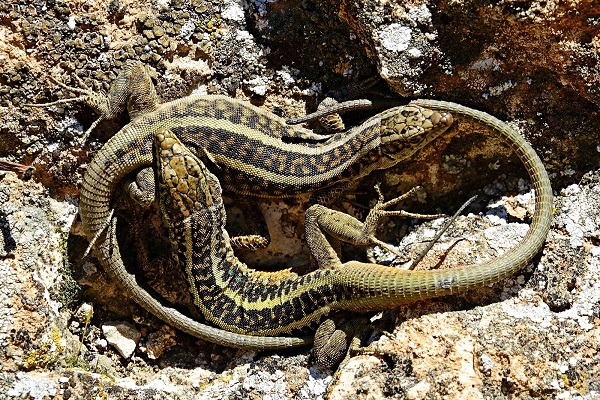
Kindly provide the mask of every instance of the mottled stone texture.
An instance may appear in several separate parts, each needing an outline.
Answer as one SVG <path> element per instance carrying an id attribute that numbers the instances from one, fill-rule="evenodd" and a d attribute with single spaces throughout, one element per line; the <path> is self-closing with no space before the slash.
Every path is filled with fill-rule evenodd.
<path id="1" fill-rule="evenodd" d="M 32 180 L 22 181 L 11 172 L 0 177 L 0 398 L 147 398 L 158 399 L 185 398 L 432 398 L 597 398 L 600 388 L 600 283 L 600 117 L 600 4 L 596 1 L 428 0 L 398 1 L 206 1 L 202 0 L 78 2 L 32 0 L 0 3 L 0 158 L 37 167 Z M 391 335 L 371 337 L 373 354 L 358 355 L 336 373 L 316 370 L 308 348 L 274 354 L 237 351 L 202 342 L 169 328 L 130 302 L 104 275 L 94 258 L 82 258 L 87 245 L 75 215 L 79 183 L 88 163 L 103 142 L 127 122 L 127 116 L 101 123 L 86 144 L 81 137 L 96 117 L 89 108 L 75 103 L 46 108 L 28 108 L 24 104 L 48 102 L 73 96 L 51 82 L 51 77 L 75 86 L 74 73 L 90 88 L 105 91 L 128 59 L 144 60 L 155 76 L 159 96 L 168 101 L 195 92 L 228 94 L 289 117 L 312 111 L 327 92 L 378 75 L 382 81 L 362 96 L 373 98 L 427 97 L 458 102 L 490 113 L 508 122 L 531 142 L 548 168 L 557 195 L 555 220 L 543 252 L 517 276 L 467 294 L 414 304 L 386 313 L 376 325 Z M 388 198 L 421 183 L 427 193 L 405 207 L 411 211 L 451 213 L 473 193 L 481 197 L 430 252 L 419 268 L 446 268 L 474 264 L 509 250 L 525 231 L 533 199 L 523 167 L 508 148 L 478 126 L 459 120 L 451 131 L 396 168 L 370 177 L 347 204 L 366 203 L 374 198 L 373 183 L 380 180 Z M 168 300 L 193 313 L 177 269 L 169 261 L 155 210 L 143 215 L 144 228 L 131 229 L 137 211 L 128 213 L 119 229 L 132 250 L 149 241 L 151 250 L 138 256 L 125 251 L 128 265 L 151 260 L 138 274 Z M 276 243 L 262 252 L 241 254 L 250 265 L 297 266 L 308 260 L 302 244 L 302 216 L 307 199 L 262 203 Z M 385 222 L 379 237 L 399 245 L 409 262 L 441 226 L 438 220 L 417 227 L 415 222 L 392 219 Z M 142 335 L 131 359 L 124 359 L 104 338 L 101 326 L 116 319 L 133 325 Z M 346 248 L 346 257 L 387 259 L 383 251 Z M 356 112 L 343 117 L 350 126 L 370 114 Z"/>

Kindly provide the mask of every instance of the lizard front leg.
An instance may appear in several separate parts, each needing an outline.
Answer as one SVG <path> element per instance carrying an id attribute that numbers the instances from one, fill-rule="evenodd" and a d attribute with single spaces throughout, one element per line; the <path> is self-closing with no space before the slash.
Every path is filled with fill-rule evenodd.
<path id="1" fill-rule="evenodd" d="M 244 215 L 249 228 L 248 233 L 244 232 L 235 232 L 230 236 L 231 244 L 234 248 L 245 249 L 255 249 L 267 247 L 270 241 L 270 236 L 264 218 L 259 218 L 263 215 L 252 211 L 256 210 L 256 204 L 249 199 L 243 198 L 238 200 L 238 205 L 244 209 Z M 156 178 L 153 168 L 149 167 L 142 169 L 136 173 L 134 177 L 127 178 L 122 186 L 124 191 L 133 201 L 144 209 L 149 208 L 156 198 Z"/>
<path id="2" fill-rule="evenodd" d="M 98 123 L 104 120 L 115 118 L 126 109 L 131 119 L 143 114 L 149 113 L 157 108 L 159 103 L 157 94 L 147 69 L 144 65 L 138 62 L 128 62 L 111 86 L 108 94 L 95 92 L 85 85 L 78 76 L 74 75 L 80 87 L 69 86 L 53 78 L 50 79 L 64 89 L 79 95 L 78 97 L 58 100 L 53 102 L 38 104 L 25 104 L 29 107 L 47 107 L 55 105 L 82 102 L 92 108 L 99 116 L 86 131 L 83 136 L 85 141 Z"/>
<path id="3" fill-rule="evenodd" d="M 375 234 L 380 220 L 385 216 L 396 216 L 426 219 L 433 219 L 445 216 L 444 214 L 435 214 L 431 215 L 412 213 L 403 210 L 397 211 L 387 211 L 386 208 L 390 207 L 412 195 L 422 188 L 417 186 L 404 194 L 384 203 L 379 186 L 375 186 L 379 196 L 378 202 L 370 211 L 364 223 L 345 213 L 328 208 L 319 204 L 311 206 L 306 213 L 305 231 L 307 243 L 320 268 L 328 268 L 332 263 L 333 259 L 338 257 L 330 246 L 323 246 L 326 233 L 335 239 L 362 246 L 377 244 L 398 256 L 398 251 L 386 243 L 376 238 Z"/>

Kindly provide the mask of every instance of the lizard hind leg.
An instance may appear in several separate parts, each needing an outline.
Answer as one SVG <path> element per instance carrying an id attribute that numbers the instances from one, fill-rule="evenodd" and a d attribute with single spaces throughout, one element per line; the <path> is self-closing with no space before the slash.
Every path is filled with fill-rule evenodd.
<path id="1" fill-rule="evenodd" d="M 235 204 L 240 210 L 243 218 L 228 218 L 228 221 L 235 219 L 243 219 L 245 223 L 241 226 L 235 225 L 231 225 L 227 227 L 230 237 L 232 247 L 239 249 L 245 249 L 254 250 L 266 248 L 269 244 L 271 240 L 267 224 L 265 218 L 256 202 L 245 197 L 236 199 Z"/>
<path id="2" fill-rule="evenodd" d="M 361 350 L 361 344 L 367 336 L 372 330 L 370 320 L 364 315 L 349 317 L 343 314 L 325 320 L 320 324 L 315 333 L 313 355 L 318 366 L 324 368 L 332 368 L 339 365 L 342 366 L 348 362 L 353 354 Z"/>
<path id="3" fill-rule="evenodd" d="M 77 75 L 73 75 L 80 87 L 69 86 L 51 76 L 50 75 L 50 80 L 60 87 L 68 91 L 80 95 L 77 97 L 57 100 L 53 102 L 37 104 L 24 104 L 28 107 L 48 107 L 56 105 L 67 104 L 81 102 L 92 108 L 99 116 L 84 133 L 83 137 L 86 142 L 91 131 L 103 120 L 110 118 L 110 100 L 105 94 L 92 91 Z"/>
<path id="4" fill-rule="evenodd" d="M 445 214 L 419 214 L 407 212 L 403 210 L 395 211 L 387 211 L 386 208 L 391 207 L 415 193 L 422 188 L 417 186 L 404 194 L 386 202 L 384 200 L 382 194 L 377 184 L 378 201 L 371 209 L 364 223 L 345 213 L 328 208 L 318 204 L 311 206 L 306 213 L 305 231 L 307 243 L 320 268 L 331 268 L 339 259 L 327 241 L 326 233 L 336 239 L 356 245 L 363 246 L 377 244 L 395 254 L 400 256 L 397 250 L 390 245 L 376 238 L 375 233 L 380 223 L 380 219 L 386 216 L 396 216 L 427 219 L 435 219 L 445 216 Z"/>
<path id="5" fill-rule="evenodd" d="M 135 176 L 135 179 L 131 178 L 126 179 L 123 184 L 123 189 L 125 193 L 127 193 L 132 200 L 146 210 L 155 199 L 156 189 L 156 185 L 154 171 L 151 167 L 147 167 L 138 171 Z"/>
<path id="6" fill-rule="evenodd" d="M 371 106 L 371 102 L 361 99 L 356 100 L 359 96 L 363 96 L 380 81 L 379 77 L 372 77 L 360 82 L 353 83 L 331 93 L 318 105 L 317 112 L 324 112 L 327 113 L 330 109 L 334 109 L 340 107 L 340 113 L 328 114 L 319 118 L 320 125 L 329 133 L 339 132 L 347 129 L 340 114 L 341 112 L 345 112 L 353 109 L 360 109 L 361 105 L 367 104 Z M 343 102 L 345 106 L 340 106 Z"/>
<path id="7" fill-rule="evenodd" d="M 122 183 L 122 191 L 118 191 L 115 199 L 113 199 L 118 209 L 125 200 L 122 193 L 127 193 L 130 200 L 141 206 L 143 209 L 147 209 L 154 200 L 155 192 L 154 171 L 149 167 L 139 171 L 136 176 L 136 180 L 129 178 Z M 107 231 L 111 225 L 115 223 L 116 219 L 115 214 L 115 208 L 111 208 L 110 212 L 107 217 L 90 242 L 84 253 L 83 258 L 87 256 L 101 235 Z"/>

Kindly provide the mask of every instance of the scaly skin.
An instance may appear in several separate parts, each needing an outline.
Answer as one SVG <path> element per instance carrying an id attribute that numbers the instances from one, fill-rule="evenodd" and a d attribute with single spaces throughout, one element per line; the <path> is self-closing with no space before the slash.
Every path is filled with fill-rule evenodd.
<path id="1" fill-rule="evenodd" d="M 252 336 L 228 332 L 196 322 L 159 302 L 137 284 L 134 277 L 127 272 L 121 258 L 115 235 L 116 220 L 112 216 L 111 199 L 120 181 L 131 172 L 152 165 L 151 143 L 154 133 L 161 129 L 173 129 L 187 146 L 194 148 L 207 148 L 206 134 L 216 134 L 223 144 L 236 145 L 235 141 L 226 141 L 227 135 L 238 130 L 253 136 L 251 126 L 262 128 L 266 137 L 257 142 L 265 148 L 251 154 L 256 155 L 268 148 L 266 144 L 275 143 L 276 154 L 281 149 L 282 137 L 310 137 L 310 133 L 289 127 L 279 118 L 234 100 L 221 97 L 192 97 L 161 105 L 152 100 L 156 93 L 142 91 L 141 100 L 134 109 L 131 122 L 109 141 L 92 161 L 84 178 L 80 208 L 84 228 L 100 261 L 110 275 L 141 306 L 173 326 L 205 340 L 233 347 L 276 348 L 308 344 L 311 339 Z M 342 295 L 330 305 L 314 312 L 299 324 L 286 326 L 277 332 L 285 332 L 311 325 L 335 308 L 363 311 L 388 308 L 407 301 L 459 292 L 500 279 L 521 268 L 539 251 L 547 234 L 551 217 L 552 195 L 548 177 L 539 158 L 521 137 L 500 121 L 486 114 L 448 103 L 434 103 L 432 107 L 456 109 L 460 115 L 475 119 L 489 126 L 511 145 L 525 165 L 534 184 L 536 193 L 536 208 L 530 232 L 515 250 L 487 263 L 455 270 L 433 271 L 402 271 L 381 266 L 351 262 L 332 269 L 335 273 L 319 271 L 314 272 L 332 277 L 337 289 L 334 295 L 344 288 L 357 288 L 356 299 Z M 287 191 L 308 190 L 355 179 L 373 170 L 390 167 L 400 159 L 408 157 L 439 134 L 419 138 L 403 152 L 403 147 L 385 146 L 380 138 L 386 119 L 392 122 L 399 109 L 393 109 L 377 115 L 348 133 L 363 134 L 363 144 L 358 147 L 364 151 L 353 159 L 350 152 L 347 166 L 333 170 L 330 156 L 317 162 L 282 165 L 280 161 L 297 158 L 269 158 L 268 166 L 263 160 L 241 163 L 220 150 L 208 149 L 209 158 L 219 164 L 222 172 L 232 172 L 222 182 L 226 189 L 257 195 L 282 195 Z M 99 101 L 104 116 L 112 115 L 128 97 L 118 101 Z M 286 188 L 281 179 L 284 169 L 307 173 Z M 337 135 L 325 142 L 337 146 L 337 152 L 356 149 L 344 144 L 345 136 Z M 132 94 L 145 85 L 124 79 Z M 242 115 L 231 124 L 232 120 L 219 106 Z M 187 112 L 202 101 L 207 101 L 206 106 Z M 407 144 L 399 137 L 391 137 L 398 144 Z M 449 125 L 451 117 L 439 119 Z M 269 189 L 262 193 L 258 189 L 262 185 Z M 324 165 L 324 172 L 313 169 Z M 245 179 L 251 183 L 238 186 Z M 302 153 L 310 146 L 303 144 Z M 249 154 L 253 151 L 240 148 Z"/>

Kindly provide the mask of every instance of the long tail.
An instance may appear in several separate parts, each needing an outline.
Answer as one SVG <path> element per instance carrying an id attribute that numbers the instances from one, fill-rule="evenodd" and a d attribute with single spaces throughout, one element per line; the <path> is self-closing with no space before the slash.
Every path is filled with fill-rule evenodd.
<path id="1" fill-rule="evenodd" d="M 488 114 L 453 103 L 433 100 L 415 100 L 413 104 L 435 110 L 444 110 L 480 123 L 493 129 L 495 133 L 508 143 L 525 166 L 534 186 L 535 194 L 535 210 L 530 228 L 523 240 L 512 250 L 495 259 L 477 265 L 447 270 L 421 271 L 404 271 L 379 265 L 350 262 L 341 267 L 338 284 L 358 289 L 357 296 L 339 304 L 340 308 L 351 310 L 374 310 L 393 307 L 398 304 L 426 298 L 436 297 L 465 291 L 501 280 L 521 269 L 539 252 L 549 231 L 552 216 L 553 198 L 551 185 L 546 171 L 541 160 L 525 139 L 503 122 Z"/>

